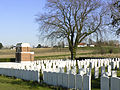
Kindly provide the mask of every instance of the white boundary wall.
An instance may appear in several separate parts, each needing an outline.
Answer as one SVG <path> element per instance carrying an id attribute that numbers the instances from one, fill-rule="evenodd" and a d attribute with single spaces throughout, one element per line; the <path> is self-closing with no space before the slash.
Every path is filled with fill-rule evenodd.
<path id="1" fill-rule="evenodd" d="M 109 90 L 110 89 L 109 86 L 109 77 L 105 76 L 102 76 L 101 79 L 100 83 L 101 81 L 101 90 Z"/>
<path id="2" fill-rule="evenodd" d="M 55 85 L 60 86 L 67 88 L 70 88 L 82 90 L 83 89 L 87 90 L 91 90 L 91 76 L 85 76 L 87 75 L 82 76 L 77 74 L 77 75 L 72 74 L 60 73 L 52 72 L 48 72 L 44 71 L 43 74 L 43 79 L 44 83 L 51 85 L 57 86 Z M 84 76 L 84 80 L 83 78 Z"/>
<path id="3" fill-rule="evenodd" d="M 4 68 L 0 68 L 0 74 L 3 75 L 7 76 L 11 76 L 22 79 L 27 80 L 31 80 L 39 82 L 40 81 L 39 78 L 39 72 L 38 71 L 28 70 L 16 69 Z"/>
<path id="4" fill-rule="evenodd" d="M 120 78 L 116 77 L 111 77 L 111 90 L 120 90 Z"/>

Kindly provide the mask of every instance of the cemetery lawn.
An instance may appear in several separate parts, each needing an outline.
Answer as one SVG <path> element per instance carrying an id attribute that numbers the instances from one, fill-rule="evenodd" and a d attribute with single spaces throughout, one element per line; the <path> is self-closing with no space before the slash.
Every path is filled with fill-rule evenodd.
<path id="1" fill-rule="evenodd" d="M 94 78 L 94 69 L 92 69 L 91 74 L 92 74 L 91 79 L 91 90 L 100 90 L 100 75 L 99 78 L 97 79 Z M 99 70 L 99 76 L 101 73 L 100 72 L 101 68 Z"/>
<path id="2" fill-rule="evenodd" d="M 53 90 L 49 88 L 44 86 L 41 86 L 37 83 L 30 81 L 24 81 L 20 79 L 11 78 L 11 77 L 0 76 L 0 90 Z"/>

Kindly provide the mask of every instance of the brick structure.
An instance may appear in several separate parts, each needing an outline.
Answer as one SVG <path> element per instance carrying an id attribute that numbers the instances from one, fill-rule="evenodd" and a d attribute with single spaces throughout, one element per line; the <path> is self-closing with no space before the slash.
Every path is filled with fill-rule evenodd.
<path id="1" fill-rule="evenodd" d="M 27 43 L 18 43 L 16 46 L 16 62 L 27 61 L 34 61 L 34 52 L 30 52 L 30 45 Z"/>

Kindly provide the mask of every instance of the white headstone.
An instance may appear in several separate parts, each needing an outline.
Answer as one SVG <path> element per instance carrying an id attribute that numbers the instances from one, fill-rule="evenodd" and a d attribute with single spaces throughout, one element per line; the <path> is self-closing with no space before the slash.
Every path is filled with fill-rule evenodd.
<path id="1" fill-rule="evenodd" d="M 107 69 L 108 67 L 108 76 L 111 76 L 111 65 L 108 65 Z"/>
<path id="2" fill-rule="evenodd" d="M 54 72 L 52 73 L 53 75 L 53 85 L 56 86 L 58 85 L 58 74 Z"/>
<path id="3" fill-rule="evenodd" d="M 91 90 L 91 76 L 84 75 L 83 78 L 83 90 Z"/>
<path id="4" fill-rule="evenodd" d="M 116 77 L 111 77 L 111 90 L 120 90 L 120 78 Z"/>
<path id="5" fill-rule="evenodd" d="M 115 71 L 112 71 L 112 77 L 117 77 L 117 71 L 113 70 Z"/>
<path id="6" fill-rule="evenodd" d="M 63 75 L 62 77 L 63 74 L 62 73 L 58 73 L 58 86 L 62 86 L 63 84 L 62 85 L 63 81 Z"/>
<path id="7" fill-rule="evenodd" d="M 95 61 L 95 67 L 97 67 L 97 61 Z"/>
<path id="8" fill-rule="evenodd" d="M 109 90 L 109 77 L 103 76 L 101 78 L 101 82 L 100 80 L 101 84 L 101 90 Z"/>
<path id="9" fill-rule="evenodd" d="M 48 77 L 47 82 L 47 84 L 51 85 L 53 81 L 52 74 L 52 72 L 47 72 Z"/>
<path id="10" fill-rule="evenodd" d="M 75 85 L 76 89 L 82 90 L 83 88 L 82 89 L 83 81 L 83 77 L 80 75 L 76 75 L 76 87 Z"/>
<path id="11" fill-rule="evenodd" d="M 79 73 L 82 77 L 84 74 L 84 72 L 82 68 L 80 70 L 79 68 Z"/>
<path id="12" fill-rule="evenodd" d="M 105 76 L 105 67 L 103 65 L 101 68 L 101 76 Z"/>
<path id="13" fill-rule="evenodd" d="M 67 75 L 70 77 L 68 78 L 69 80 L 68 79 L 69 88 L 75 88 L 75 76 L 76 75 L 72 74 Z"/>
<path id="14" fill-rule="evenodd" d="M 95 67 L 94 69 L 94 73 L 95 79 L 98 78 L 99 78 L 99 67 Z"/>
<path id="15" fill-rule="evenodd" d="M 63 81 L 62 86 L 68 88 L 68 74 L 62 73 L 63 75 L 62 74 L 63 78 Z"/>
<path id="16" fill-rule="evenodd" d="M 44 83 L 47 83 L 48 81 L 48 74 L 45 70 L 43 73 L 43 79 Z"/>

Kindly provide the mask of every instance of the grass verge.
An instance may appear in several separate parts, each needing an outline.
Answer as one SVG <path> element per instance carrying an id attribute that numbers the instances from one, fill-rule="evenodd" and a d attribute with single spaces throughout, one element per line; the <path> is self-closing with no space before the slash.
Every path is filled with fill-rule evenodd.
<path id="1" fill-rule="evenodd" d="M 20 79 L 16 79 L 12 77 L 8 77 L 2 76 L 0 74 L 0 90 L 53 90 L 51 89 L 50 88 L 43 85 L 41 85 L 35 82 L 31 81 L 24 81 Z"/>

